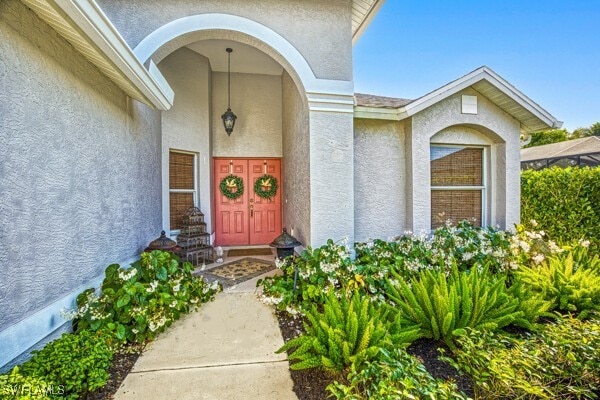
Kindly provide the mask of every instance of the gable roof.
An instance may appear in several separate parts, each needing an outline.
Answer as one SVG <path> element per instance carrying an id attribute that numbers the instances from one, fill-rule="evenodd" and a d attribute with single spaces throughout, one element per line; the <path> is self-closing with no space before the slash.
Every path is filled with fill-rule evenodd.
<path id="1" fill-rule="evenodd" d="M 551 128 L 560 128 L 563 124 L 541 107 L 493 71 L 489 67 L 483 66 L 415 100 L 398 107 L 394 107 L 394 101 L 384 100 L 389 98 L 374 96 L 369 97 L 379 97 L 377 101 L 373 100 L 369 103 L 362 100 L 355 100 L 355 116 L 361 118 L 371 118 L 401 120 L 409 117 L 466 88 L 471 87 L 487 98 L 521 123 L 521 130 L 525 133 L 533 132 Z M 405 99 L 396 99 L 406 101 Z"/>
<path id="2" fill-rule="evenodd" d="M 385 1 L 386 0 L 352 0 L 352 43 L 355 44 L 358 39 L 377 13 Z"/>
<path id="3" fill-rule="evenodd" d="M 555 143 L 527 148 L 521 150 L 521 161 L 528 161 L 541 160 L 551 158 L 558 158 L 585 154 L 600 153 L 600 137 L 594 136 Z"/>

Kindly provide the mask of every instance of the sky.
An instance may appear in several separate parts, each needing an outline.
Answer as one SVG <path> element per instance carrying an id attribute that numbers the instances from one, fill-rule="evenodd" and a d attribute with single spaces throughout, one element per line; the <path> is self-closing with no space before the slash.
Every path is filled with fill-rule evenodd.
<path id="1" fill-rule="evenodd" d="M 504 0 L 387 0 L 354 46 L 354 66 L 355 92 L 402 98 L 415 99 L 484 65 L 489 67 L 563 123 L 565 128 L 570 131 L 580 127 L 587 127 L 600 120 L 600 0 Z"/>

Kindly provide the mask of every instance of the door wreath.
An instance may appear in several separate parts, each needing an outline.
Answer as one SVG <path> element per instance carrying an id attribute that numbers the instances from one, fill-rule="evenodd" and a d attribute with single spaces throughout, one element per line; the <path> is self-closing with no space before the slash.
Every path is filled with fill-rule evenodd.
<path id="1" fill-rule="evenodd" d="M 222 179 L 220 183 L 220 189 L 223 195 L 230 199 L 236 199 L 242 196 L 244 192 L 244 183 L 241 177 L 231 174 Z"/>
<path id="2" fill-rule="evenodd" d="M 271 175 L 265 174 L 260 177 L 255 181 L 254 188 L 255 193 L 260 197 L 269 199 L 273 197 L 277 194 L 278 184 L 277 179 Z"/>

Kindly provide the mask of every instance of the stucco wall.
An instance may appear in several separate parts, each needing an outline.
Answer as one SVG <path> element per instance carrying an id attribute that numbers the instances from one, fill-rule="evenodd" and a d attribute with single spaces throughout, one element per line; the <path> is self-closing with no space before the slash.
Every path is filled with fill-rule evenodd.
<path id="1" fill-rule="evenodd" d="M 108 264 L 133 259 L 161 230 L 160 170 L 160 114 L 130 99 L 18 0 L 3 0 L 0 5 L 0 238 L 0 332 L 102 274 Z M 3 356 L 8 349 L 0 348 Z M 52 320 L 61 320 L 56 314 Z"/>
<path id="2" fill-rule="evenodd" d="M 189 1 L 181 0 L 169 1 L 166 7 L 164 1 L 154 0 L 97 0 L 101 7 L 121 33 L 132 48 L 153 31 L 174 20 L 187 16 L 209 13 L 224 13 L 243 17 L 267 26 L 285 38 L 304 56 L 318 78 L 329 79 L 352 80 L 351 0 L 258 0 L 254 1 L 240 0 L 223 1 L 219 0 Z"/>
<path id="3" fill-rule="evenodd" d="M 384 239 L 402 234 L 406 229 L 406 164 L 404 144 L 405 138 L 402 124 L 398 122 L 378 120 L 354 119 L 354 160 L 355 240 L 360 241 L 365 241 L 369 238 L 379 238 Z"/>
<path id="4" fill-rule="evenodd" d="M 410 176 L 408 184 L 411 215 L 409 219 L 412 224 L 408 227 L 415 231 L 429 230 L 431 217 L 429 185 L 421 184 L 430 181 L 429 148 L 431 136 L 451 126 L 460 125 L 474 129 L 487 136 L 493 142 L 490 163 L 493 172 L 492 181 L 494 207 L 489 223 L 504 228 L 509 228 L 519 221 L 520 205 L 520 127 L 517 121 L 490 101 L 471 88 L 468 88 L 437 103 L 413 116 L 411 121 L 412 129 L 407 132 L 407 147 L 410 151 L 407 158 L 414 173 Z M 478 114 L 461 114 L 461 98 L 463 94 L 478 96 Z"/>
<path id="5" fill-rule="evenodd" d="M 169 149 L 182 150 L 196 153 L 198 158 L 198 205 L 204 214 L 208 232 L 212 232 L 211 187 L 212 172 L 211 151 L 211 136 L 210 132 L 211 124 L 211 71 L 208 59 L 201 55 L 187 48 L 183 48 L 166 57 L 158 66 L 174 91 L 175 95 L 174 105 L 171 109 L 162 113 L 162 158 L 163 172 L 163 228 L 168 231 L 170 223 L 169 218 Z"/>
<path id="6" fill-rule="evenodd" d="M 282 116 L 283 130 L 283 226 L 306 247 L 310 242 L 310 175 L 308 115 L 307 107 L 290 76 L 285 71 L 282 76 L 283 110 Z"/>
<path id="7" fill-rule="evenodd" d="M 311 134 L 310 139 L 311 213 L 311 245 L 319 246 L 323 244 L 329 239 L 337 240 L 347 237 L 351 244 L 354 240 L 354 166 L 353 114 L 341 112 L 317 111 L 310 111 L 309 117 Z"/>
<path id="8" fill-rule="evenodd" d="M 212 122 L 213 156 L 218 157 L 282 157 L 282 98 L 281 77 L 273 75 L 245 74 L 231 73 L 231 109 L 238 116 L 232 135 L 228 136 L 224 129 L 221 116 L 227 110 L 227 73 L 213 72 L 212 77 Z"/>

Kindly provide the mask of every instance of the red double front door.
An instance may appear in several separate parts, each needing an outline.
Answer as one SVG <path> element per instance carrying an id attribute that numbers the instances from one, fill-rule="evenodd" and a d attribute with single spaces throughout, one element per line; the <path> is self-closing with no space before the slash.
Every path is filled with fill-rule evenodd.
<path id="1" fill-rule="evenodd" d="M 214 189 L 216 217 L 215 224 L 216 231 L 215 244 L 222 246 L 270 244 L 281 232 L 281 192 L 282 188 L 281 175 L 281 159 L 247 159 L 215 158 L 214 163 L 215 185 Z M 231 174 L 243 179 L 244 191 L 243 195 L 236 199 L 230 199 L 221 193 L 220 184 L 224 178 Z M 269 199 L 260 197 L 255 193 L 254 186 L 257 179 L 266 173 L 276 178 L 278 186 L 276 195 Z"/>

